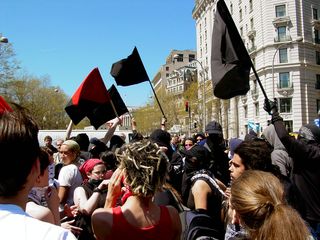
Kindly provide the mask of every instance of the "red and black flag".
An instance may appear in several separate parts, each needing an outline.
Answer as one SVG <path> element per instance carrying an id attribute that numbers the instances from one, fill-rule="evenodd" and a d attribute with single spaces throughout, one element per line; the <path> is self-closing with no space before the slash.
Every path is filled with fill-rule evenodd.
<path id="1" fill-rule="evenodd" d="M 106 105 L 110 102 L 110 96 L 105 86 L 102 78 L 98 69 L 99 68 L 94 68 L 84 80 L 75 93 L 65 108 L 65 110 L 73 122 L 74 124 L 78 124 L 84 117 L 88 117 L 92 125 L 97 128 L 102 124 L 109 120 L 107 115 L 111 113 L 107 113 L 102 115 L 95 113 L 100 112 L 100 108 Z M 98 127 L 97 123 L 101 123 Z"/>
<path id="2" fill-rule="evenodd" d="M 111 68 L 110 74 L 113 76 L 117 84 L 118 85 L 123 86 L 127 86 L 137 84 L 146 81 L 150 81 L 150 80 L 144 66 L 139 54 L 137 48 L 135 47 L 131 55 L 130 55 L 126 58 L 114 63 L 113 64 Z"/>
<path id="3" fill-rule="evenodd" d="M 249 81 L 249 76 L 252 63 L 241 37 L 224 1 L 223 0 L 219 0 L 216 5 L 216 10 L 212 35 L 212 43 L 211 66 L 212 81 L 214 90 L 214 95 L 219 98 L 224 99 L 229 99 L 235 96 L 246 94 L 250 88 Z"/>
<path id="4" fill-rule="evenodd" d="M 13 111 L 12 109 L 2 96 L 0 96 L 0 114 L 2 114 L 7 111 L 7 112 L 11 112 Z"/>
<path id="5" fill-rule="evenodd" d="M 91 125 L 92 125 L 97 129 L 103 124 L 110 120 L 111 120 L 128 112 L 128 110 L 126 106 L 119 93 L 114 85 L 112 85 L 108 90 L 108 94 L 110 97 L 112 99 L 105 104 L 102 104 L 95 108 L 90 112 L 87 115 L 90 121 Z"/>

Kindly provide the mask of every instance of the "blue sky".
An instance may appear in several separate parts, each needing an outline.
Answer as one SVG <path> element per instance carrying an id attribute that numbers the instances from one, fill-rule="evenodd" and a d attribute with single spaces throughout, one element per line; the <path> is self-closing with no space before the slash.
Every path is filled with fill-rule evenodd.
<path id="1" fill-rule="evenodd" d="M 98 67 L 108 89 L 115 82 L 110 74 L 112 63 L 128 56 L 136 45 L 151 81 L 172 49 L 183 50 L 187 49 L 196 50 L 195 21 L 192 17 L 192 10 L 194 6 L 194 0 L 93 0 L 89 1 L 75 0 L 0 0 L 0 7 L 1 11 L 0 18 L 0 32 L 13 44 L 13 48 L 22 67 L 29 74 L 40 77 L 49 76 L 51 85 L 60 87 L 70 98 L 86 76 L 93 68 Z M 146 103 L 152 94 L 151 86 L 148 82 L 126 87 L 116 86 L 127 106 L 140 106 Z"/>

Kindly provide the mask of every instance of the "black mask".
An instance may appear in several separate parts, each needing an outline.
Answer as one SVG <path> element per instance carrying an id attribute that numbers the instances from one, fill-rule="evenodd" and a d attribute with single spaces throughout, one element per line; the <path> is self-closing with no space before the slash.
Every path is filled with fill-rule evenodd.
<path id="1" fill-rule="evenodd" d="M 95 186 L 99 186 L 99 184 L 104 180 L 102 179 L 91 179 L 90 178 L 89 183 Z"/>

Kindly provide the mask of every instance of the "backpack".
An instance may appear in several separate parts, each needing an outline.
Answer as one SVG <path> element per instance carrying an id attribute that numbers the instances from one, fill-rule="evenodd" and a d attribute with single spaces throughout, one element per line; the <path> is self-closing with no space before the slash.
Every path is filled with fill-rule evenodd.
<path id="1" fill-rule="evenodd" d="M 202 240 L 206 239 L 215 240 L 223 239 L 221 232 L 219 232 L 215 226 L 214 221 L 209 215 L 205 213 L 206 211 L 202 209 L 198 209 L 196 210 L 186 210 L 181 213 L 180 214 L 180 218 L 183 229 L 182 235 L 181 238 L 183 240 L 198 240 L 202 239 Z"/>

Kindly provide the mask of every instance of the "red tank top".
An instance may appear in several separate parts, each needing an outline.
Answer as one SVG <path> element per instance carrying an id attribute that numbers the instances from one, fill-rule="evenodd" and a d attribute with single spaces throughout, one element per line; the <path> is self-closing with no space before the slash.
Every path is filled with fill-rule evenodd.
<path id="1" fill-rule="evenodd" d="M 127 221 L 123 215 L 122 211 L 120 206 L 113 209 L 113 223 L 111 233 L 107 239 L 115 239 L 119 240 L 122 239 L 139 240 L 144 239 L 149 240 L 167 240 L 174 239 L 174 233 L 172 229 L 172 223 L 168 208 L 164 206 L 160 206 L 161 213 L 160 214 L 160 219 L 158 223 L 154 225 L 142 228 L 140 228 L 133 226 L 129 223 Z"/>

